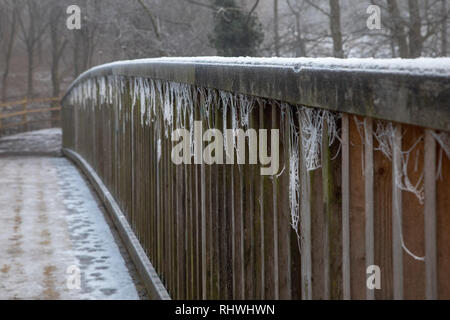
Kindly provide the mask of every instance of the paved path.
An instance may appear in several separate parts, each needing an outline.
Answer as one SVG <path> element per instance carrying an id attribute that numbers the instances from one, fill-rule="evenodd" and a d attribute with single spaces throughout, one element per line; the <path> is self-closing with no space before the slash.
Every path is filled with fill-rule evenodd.
<path id="1" fill-rule="evenodd" d="M 28 157 L 2 156 L 0 162 L 0 299 L 139 299 L 135 284 L 108 225 L 96 199 L 76 168 L 66 158 L 27 156 Z M 81 274 L 80 289 L 76 289 L 77 285 L 76 275 L 78 268 Z"/>
<path id="2" fill-rule="evenodd" d="M 26 132 L 13 135 L 0 137 L 0 156 L 3 154 L 25 154 L 32 153 L 37 154 L 60 155 L 62 133 L 60 128 L 52 128 L 50 129 L 46 129 Z"/>

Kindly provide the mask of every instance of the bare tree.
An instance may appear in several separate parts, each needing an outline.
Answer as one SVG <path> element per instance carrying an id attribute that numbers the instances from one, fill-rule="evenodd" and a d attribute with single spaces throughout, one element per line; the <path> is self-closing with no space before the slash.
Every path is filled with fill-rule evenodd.
<path id="1" fill-rule="evenodd" d="M 343 43 L 342 39 L 341 24 L 341 11 L 340 7 L 339 0 L 329 0 L 330 12 L 329 17 L 330 27 L 333 43 L 333 56 L 339 58 L 344 58 Z"/>
<path id="2" fill-rule="evenodd" d="M 23 7 L 24 11 L 17 15 L 21 33 L 21 39 L 26 49 L 28 65 L 27 84 L 27 97 L 30 98 L 33 96 L 33 87 L 34 63 L 35 51 L 37 44 L 43 37 L 45 33 L 45 30 L 48 26 L 48 22 L 45 18 L 46 4 L 44 1 L 40 2 L 30 0 L 26 0 Z"/>
<path id="3" fill-rule="evenodd" d="M 50 24 L 50 28 L 51 60 L 51 73 L 52 91 L 53 97 L 60 97 L 60 73 L 59 69 L 60 61 L 64 52 L 64 50 L 68 42 L 64 35 L 61 31 L 62 18 L 64 11 L 60 1 L 52 4 L 52 8 L 50 12 L 50 16 L 49 20 Z M 55 120 L 58 115 L 58 111 L 52 111 L 52 124 L 55 126 L 58 122 Z M 52 107 L 56 107 L 58 105 L 58 101 L 54 101 L 52 104 Z"/>
<path id="4" fill-rule="evenodd" d="M 447 23 L 449 12 L 446 6 L 446 0 L 442 1 L 427 1 L 409 0 L 405 1 L 395 0 L 385 0 L 383 3 L 372 1 L 375 4 L 379 5 L 387 10 L 390 18 L 382 20 L 384 26 L 388 28 L 392 36 L 393 46 L 398 49 L 398 56 L 405 58 L 416 58 L 422 56 L 425 51 L 429 51 L 434 52 L 434 55 L 447 55 L 446 50 L 442 50 L 447 40 Z M 440 48 L 437 46 L 439 32 L 442 38 Z"/>
<path id="5" fill-rule="evenodd" d="M 96 42 L 96 38 L 98 37 L 99 25 L 98 20 L 101 13 L 101 1 L 84 0 L 80 2 L 83 14 L 82 19 L 82 26 L 80 30 L 73 30 L 73 53 L 74 77 L 76 77 L 82 72 L 88 69 L 92 64 Z"/>
<path id="6" fill-rule="evenodd" d="M 342 37 L 341 24 L 341 11 L 340 4 L 339 0 L 329 0 L 329 11 L 323 8 L 315 2 L 311 0 L 307 0 L 305 1 L 314 8 L 328 17 L 329 21 L 329 26 L 333 43 L 333 56 L 337 58 L 344 58 L 343 41 Z"/>
<path id="7" fill-rule="evenodd" d="M 276 56 L 280 56 L 280 48 L 279 29 L 279 21 L 278 4 L 278 0 L 274 0 L 274 42 L 275 54 Z"/>
<path id="8" fill-rule="evenodd" d="M 294 5 L 291 0 L 287 0 L 288 7 L 294 16 L 295 20 L 295 33 L 294 31 L 295 39 L 295 55 L 298 57 L 306 57 L 307 55 L 306 49 L 306 45 L 305 41 L 303 37 L 302 18 L 302 13 L 305 9 L 305 3 L 303 0 L 299 6 Z"/>
<path id="9" fill-rule="evenodd" d="M 448 32 L 448 16 L 447 1 L 449 0 L 441 0 L 441 12 L 442 16 L 441 29 L 441 56 L 446 57 L 444 56 L 447 56 L 448 38 L 447 40 Z"/>
<path id="10" fill-rule="evenodd" d="M 1 95 L 2 101 L 6 101 L 7 97 L 8 79 L 10 68 L 12 53 L 16 36 L 17 26 L 17 11 L 14 5 L 14 2 L 9 1 L 5 1 L 2 5 L 1 9 L 0 24 L 1 43 L 3 63 L 4 69 L 2 76 L 2 90 Z"/>

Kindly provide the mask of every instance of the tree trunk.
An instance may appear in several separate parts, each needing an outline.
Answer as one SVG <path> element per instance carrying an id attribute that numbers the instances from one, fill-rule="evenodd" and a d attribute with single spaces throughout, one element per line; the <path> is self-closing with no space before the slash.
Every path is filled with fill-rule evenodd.
<path id="1" fill-rule="evenodd" d="M 397 0 L 386 0 L 388 7 L 389 14 L 391 18 L 392 27 L 391 28 L 393 36 L 399 48 L 399 56 L 402 58 L 409 58 L 409 53 L 407 41 L 402 22 L 398 7 Z"/>
<path id="2" fill-rule="evenodd" d="M 32 46 L 27 49 L 28 65 L 27 84 L 27 99 L 31 99 L 33 95 L 33 83 L 34 63 L 34 46 Z"/>
<path id="3" fill-rule="evenodd" d="M 75 30 L 73 31 L 74 37 L 74 46 L 73 50 L 74 68 L 73 67 L 74 74 L 74 78 L 78 77 L 78 76 L 80 73 L 80 37 L 79 33 L 82 31 L 78 30 Z"/>
<path id="4" fill-rule="evenodd" d="M 409 58 L 416 58 L 421 56 L 423 48 L 423 38 L 421 34 L 421 21 L 419 5 L 417 0 L 408 0 L 409 12 L 410 19 L 409 32 L 408 36 L 409 38 Z"/>
<path id="5" fill-rule="evenodd" d="M 441 0 L 441 5 L 442 5 L 441 9 L 441 13 L 444 15 L 442 19 L 441 34 L 441 56 L 446 57 L 447 55 L 448 40 L 447 39 L 447 23 L 448 19 L 447 8 L 447 3 L 446 5 L 447 0 Z"/>
<path id="6" fill-rule="evenodd" d="M 279 33 L 279 23 L 278 4 L 278 0 L 274 0 L 274 42 L 275 54 L 278 58 L 280 56 L 280 52 Z"/>
<path id="7" fill-rule="evenodd" d="M 51 49 L 52 58 L 51 67 L 51 77 L 53 92 L 53 97 L 59 97 L 60 93 L 59 63 L 61 57 L 65 46 L 65 42 L 61 43 L 61 35 L 58 26 L 60 22 L 60 12 L 62 12 L 62 8 L 55 7 L 51 13 L 50 35 Z M 51 111 L 51 127 L 57 127 L 59 124 L 60 111 Z M 51 105 L 54 109 L 59 106 L 59 101 L 52 101 Z"/>
<path id="8" fill-rule="evenodd" d="M 297 12 L 295 15 L 296 19 L 296 56 L 299 57 L 306 57 L 306 49 L 305 42 L 302 37 L 301 22 L 300 16 Z"/>
<path id="9" fill-rule="evenodd" d="M 28 36 L 26 40 L 27 53 L 28 63 L 27 88 L 27 99 L 31 99 L 33 95 L 33 84 L 34 62 L 34 51 L 36 43 L 36 38 L 35 36 L 36 32 L 35 28 L 36 24 L 36 20 L 37 8 L 36 4 L 32 2 L 27 2 L 27 4 L 29 15 L 29 19 Z"/>
<path id="10" fill-rule="evenodd" d="M 341 16 L 339 0 L 329 0 L 330 10 L 330 27 L 333 43 L 333 56 L 337 58 L 344 58 L 343 45 L 341 27 Z"/>
<path id="11" fill-rule="evenodd" d="M 6 50 L 5 63 L 5 68 L 4 72 L 2 76 L 2 101 L 6 101 L 7 97 L 7 84 L 8 86 L 7 80 L 9 73 L 11 59 L 13 46 L 14 44 L 16 30 L 17 20 L 17 16 L 15 11 L 14 10 L 12 21 L 10 26 L 11 28 L 9 36 Z"/>

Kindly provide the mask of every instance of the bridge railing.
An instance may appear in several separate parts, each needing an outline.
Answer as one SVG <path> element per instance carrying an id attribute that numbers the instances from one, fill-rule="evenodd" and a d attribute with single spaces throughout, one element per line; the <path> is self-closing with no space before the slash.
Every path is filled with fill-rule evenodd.
<path id="1" fill-rule="evenodd" d="M 59 105 L 60 97 L 53 97 L 47 98 L 37 98 L 31 99 L 25 98 L 20 100 L 4 102 L 0 102 L 0 134 L 21 131 L 28 131 L 32 125 L 45 122 L 50 123 L 51 126 L 59 125 L 60 121 L 60 112 L 61 108 Z M 49 106 L 42 107 L 43 105 L 52 104 Z"/>
<path id="2" fill-rule="evenodd" d="M 181 58 L 140 60 L 114 63 L 94 68 L 83 74 L 75 81 L 62 101 L 63 147 L 79 155 L 93 168 L 118 204 L 172 298 L 182 299 L 393 299 L 450 298 L 450 250 L 450 159 L 450 59 L 386 60 Z M 225 164 L 213 163 L 222 156 Z M 239 131 L 249 134 L 239 140 Z M 234 129 L 228 136 L 225 129 Z M 185 140 L 195 142 L 184 145 Z"/>

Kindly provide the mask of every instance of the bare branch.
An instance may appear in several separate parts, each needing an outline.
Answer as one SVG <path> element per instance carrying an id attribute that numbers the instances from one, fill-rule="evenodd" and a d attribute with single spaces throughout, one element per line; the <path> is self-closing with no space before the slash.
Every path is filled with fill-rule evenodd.
<path id="1" fill-rule="evenodd" d="M 250 20 L 251 16 L 256 9 L 258 5 L 260 0 L 256 0 L 256 1 L 253 6 L 249 12 L 247 17 L 246 19 L 245 26 L 247 26 Z"/>
<path id="2" fill-rule="evenodd" d="M 313 2 L 314 1 L 309 0 L 305 0 L 307 3 L 319 11 L 328 16 L 332 15 L 331 14 Z"/>
<path id="3" fill-rule="evenodd" d="M 149 17 L 153 27 L 154 31 L 155 34 L 158 40 L 161 40 L 161 37 L 159 29 L 158 24 L 155 17 L 154 17 L 152 13 L 148 7 L 143 1 L 144 0 L 137 0 L 144 9 Z"/>

